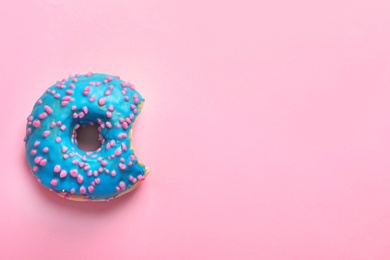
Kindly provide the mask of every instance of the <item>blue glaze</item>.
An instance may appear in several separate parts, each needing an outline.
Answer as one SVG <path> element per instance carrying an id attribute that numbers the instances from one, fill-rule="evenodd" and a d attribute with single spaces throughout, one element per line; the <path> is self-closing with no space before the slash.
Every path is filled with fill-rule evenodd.
<path id="1" fill-rule="evenodd" d="M 144 100 L 138 92 L 133 89 L 132 85 L 112 76 L 105 74 L 88 74 L 71 77 L 58 82 L 52 86 L 42 95 L 33 108 L 31 115 L 28 119 L 25 143 L 27 160 L 34 174 L 43 185 L 70 199 L 78 197 L 94 200 L 107 200 L 113 198 L 130 189 L 147 175 L 147 168 L 137 160 L 131 147 L 131 128 L 142 107 Z M 81 150 L 77 145 L 73 135 L 75 127 L 90 124 L 90 122 L 101 127 L 102 145 L 98 150 L 90 152 Z M 61 169 L 66 171 L 66 177 L 60 179 L 60 172 L 54 172 L 55 165 L 60 165 Z M 76 170 L 83 180 L 80 184 L 76 178 L 71 176 L 71 170 Z M 127 129 L 119 120 L 132 119 Z M 111 118 L 106 115 L 110 105 L 114 108 Z M 66 95 L 72 99 L 66 105 L 61 103 Z M 57 124 L 58 120 L 67 127 L 64 131 Z M 37 156 L 48 161 L 42 165 L 38 161 Z M 100 82 L 101 86 L 91 86 L 89 82 Z M 39 120 L 41 124 L 35 128 L 33 124 L 34 120 Z M 98 103 L 100 98 L 104 98 L 106 102 L 103 106 Z M 91 87 L 89 93 L 82 93 L 87 86 Z M 44 107 L 48 106 L 53 110 L 50 115 Z M 49 115 L 43 119 L 38 118 L 44 112 Z M 88 111 L 82 118 L 79 117 L 87 107 Z M 121 159 L 125 161 L 121 164 L 126 166 L 125 170 L 120 168 Z M 106 96 L 109 86 L 112 86 L 112 91 Z M 110 122 L 112 127 L 108 129 L 105 122 Z M 43 136 L 45 131 L 51 131 L 47 137 Z M 111 147 L 106 146 L 112 141 L 116 143 Z M 118 157 L 114 154 L 117 149 L 121 153 Z M 85 164 L 74 164 L 74 159 Z M 68 147 L 67 152 L 62 151 L 63 147 Z M 131 105 L 135 105 L 136 110 L 131 109 Z M 48 147 L 48 152 L 44 152 L 44 147 Z M 94 101 L 90 101 L 91 96 L 94 96 Z M 75 112 L 78 117 L 73 118 Z M 107 163 L 104 167 L 103 159 Z M 40 144 L 35 146 L 37 140 Z M 123 133 L 128 136 L 123 138 Z M 116 175 L 111 174 L 114 170 Z"/>

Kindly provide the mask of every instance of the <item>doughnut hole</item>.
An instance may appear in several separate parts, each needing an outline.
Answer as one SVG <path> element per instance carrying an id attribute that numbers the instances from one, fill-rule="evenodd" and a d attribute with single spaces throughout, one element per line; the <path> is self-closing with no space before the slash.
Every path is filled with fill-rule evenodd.
<path id="1" fill-rule="evenodd" d="M 79 148 L 84 151 L 94 151 L 100 148 L 102 144 L 103 143 L 99 140 L 100 136 L 100 132 L 97 125 L 86 125 L 82 126 L 78 127 L 80 128 L 73 130 L 75 131 L 76 143 Z"/>

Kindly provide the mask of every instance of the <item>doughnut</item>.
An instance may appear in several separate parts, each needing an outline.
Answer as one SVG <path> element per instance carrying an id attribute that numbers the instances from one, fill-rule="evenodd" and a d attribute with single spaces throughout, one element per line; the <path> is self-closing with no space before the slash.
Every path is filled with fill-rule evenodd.
<path id="1" fill-rule="evenodd" d="M 149 172 L 148 168 L 138 161 L 131 143 L 131 129 L 143 106 L 144 99 L 135 89 L 133 84 L 123 81 L 117 76 L 90 72 L 83 75 L 76 74 L 60 81 L 48 88 L 44 94 L 37 100 L 27 121 L 25 141 L 26 157 L 33 174 L 41 184 L 62 197 L 67 199 L 81 201 L 106 201 L 122 195 L 134 189 L 143 180 Z M 93 126 L 98 129 L 101 146 L 97 149 L 92 151 L 85 151 L 78 146 L 77 131 L 86 126 Z"/>

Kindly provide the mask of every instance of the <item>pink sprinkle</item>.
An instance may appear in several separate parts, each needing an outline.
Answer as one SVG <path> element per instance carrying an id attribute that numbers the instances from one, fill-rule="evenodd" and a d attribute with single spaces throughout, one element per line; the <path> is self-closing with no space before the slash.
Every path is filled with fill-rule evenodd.
<path id="1" fill-rule="evenodd" d="M 125 170 L 126 169 L 126 165 L 122 164 L 124 163 L 119 163 L 119 167 L 121 170 Z"/>
<path id="2" fill-rule="evenodd" d="M 75 87 L 73 83 L 70 83 L 69 86 L 70 88 L 74 89 Z"/>
<path id="3" fill-rule="evenodd" d="M 121 146 L 123 151 L 126 151 L 127 149 L 126 145 L 125 145 L 123 142 Z"/>
<path id="4" fill-rule="evenodd" d="M 72 95 L 73 93 L 73 91 L 71 90 L 66 90 L 66 94 L 68 95 Z"/>
<path id="5" fill-rule="evenodd" d="M 41 124 L 40 120 L 34 120 L 33 122 L 33 126 L 36 128 L 38 128 Z"/>
<path id="6" fill-rule="evenodd" d="M 56 140 L 57 143 L 60 143 L 62 139 L 59 137 L 57 137 Z"/>
<path id="7" fill-rule="evenodd" d="M 62 101 L 61 104 L 62 107 L 65 107 L 68 103 L 68 101 Z"/>
<path id="8" fill-rule="evenodd" d="M 134 114 L 131 114 L 129 118 L 130 118 L 131 121 L 134 117 Z"/>
<path id="9" fill-rule="evenodd" d="M 125 101 L 129 101 L 129 97 L 127 96 L 124 97 Z"/>
<path id="10" fill-rule="evenodd" d="M 92 176 L 92 171 L 88 171 L 87 176 Z"/>
<path id="11" fill-rule="evenodd" d="M 60 174 L 60 178 L 64 178 L 68 175 L 67 174 L 66 170 L 61 170 Z"/>
<path id="12" fill-rule="evenodd" d="M 78 118 L 78 114 L 77 113 L 73 113 L 73 118 Z"/>
<path id="13" fill-rule="evenodd" d="M 55 165 L 54 169 L 54 173 L 55 172 L 57 173 L 61 171 L 61 166 L 59 165 Z"/>
<path id="14" fill-rule="evenodd" d="M 62 146 L 62 152 L 65 153 L 68 149 L 68 147 L 64 146 Z"/>
<path id="15" fill-rule="evenodd" d="M 127 122 L 124 122 L 122 125 L 122 126 L 124 129 L 128 129 L 128 125 Z"/>
<path id="16" fill-rule="evenodd" d="M 137 181 L 137 179 L 131 176 L 130 175 L 129 179 L 131 182 L 136 183 Z"/>
<path id="17" fill-rule="evenodd" d="M 88 77 L 92 76 L 93 73 L 91 72 L 89 72 L 85 75 Z"/>
<path id="18" fill-rule="evenodd" d="M 40 143 L 41 142 L 37 141 L 34 143 L 34 147 L 37 147 Z"/>
<path id="19" fill-rule="evenodd" d="M 44 108 L 47 113 L 48 114 L 52 114 L 53 111 L 52 108 L 46 105 L 45 104 Z"/>
<path id="20" fill-rule="evenodd" d="M 41 119 L 43 119 L 47 117 L 49 115 L 45 112 L 44 112 L 40 114 L 39 117 Z"/>
<path id="21" fill-rule="evenodd" d="M 43 135 L 45 138 L 50 135 L 51 132 L 49 130 L 45 130 L 47 131 L 44 131 Z"/>
<path id="22" fill-rule="evenodd" d="M 77 78 L 73 78 L 72 81 L 73 82 L 77 82 L 78 81 Z"/>
<path id="23" fill-rule="evenodd" d="M 113 112 L 114 110 L 114 108 L 111 104 L 108 108 L 109 111 Z"/>
<path id="24" fill-rule="evenodd" d="M 126 185 L 122 180 L 119 184 L 120 189 L 123 190 L 125 189 Z"/>
<path id="25" fill-rule="evenodd" d="M 63 131 L 67 128 L 65 127 L 67 126 L 63 125 L 59 128 Z"/>
<path id="26" fill-rule="evenodd" d="M 106 78 L 103 82 L 105 83 L 103 84 L 107 84 L 108 82 L 108 80 Z"/>
<path id="27" fill-rule="evenodd" d="M 135 156 L 134 155 L 130 155 L 131 162 L 132 161 L 136 160 L 135 159 Z"/>
<path id="28" fill-rule="evenodd" d="M 36 155 L 37 151 L 34 149 L 32 150 L 31 150 L 30 154 L 32 155 Z"/>
<path id="29" fill-rule="evenodd" d="M 71 194 L 75 194 L 75 189 L 73 187 L 70 191 Z"/>
<path id="30" fill-rule="evenodd" d="M 80 185 L 83 181 L 83 179 L 82 175 L 78 175 L 77 177 L 77 181 Z"/>
<path id="31" fill-rule="evenodd" d="M 136 178 L 138 178 L 138 180 L 144 180 L 146 178 L 144 176 L 140 175 Z"/>
<path id="32" fill-rule="evenodd" d="M 63 157 L 65 160 L 69 158 L 69 155 L 68 154 L 64 154 Z"/>
<path id="33" fill-rule="evenodd" d="M 75 159 L 75 160 L 72 161 L 72 164 L 78 164 L 79 162 L 79 161 Z"/>
<path id="34" fill-rule="evenodd" d="M 78 171 L 74 169 L 73 169 L 71 170 L 70 171 L 70 175 L 75 178 L 78 176 Z"/>
<path id="35" fill-rule="evenodd" d="M 84 186 L 81 186 L 79 190 L 80 194 L 85 194 L 86 192 L 86 190 Z"/>
<path id="36" fill-rule="evenodd" d="M 109 96 L 111 93 L 112 92 L 108 90 L 105 92 L 105 96 Z"/>
<path id="37" fill-rule="evenodd" d="M 128 118 L 126 118 L 126 121 L 129 125 L 131 122 L 132 121 Z"/>
<path id="38" fill-rule="evenodd" d="M 112 81 L 112 77 L 110 76 L 108 76 L 107 79 L 108 82 L 111 82 Z"/>
<path id="39" fill-rule="evenodd" d="M 110 118 L 112 117 L 112 113 L 108 111 L 107 110 L 106 115 L 109 119 Z"/>
<path id="40" fill-rule="evenodd" d="M 131 166 L 132 164 L 131 160 L 130 162 L 129 160 L 128 166 Z"/>
<path id="41" fill-rule="evenodd" d="M 84 112 L 81 112 L 78 114 L 79 118 L 83 118 L 85 116 Z"/>
<path id="42" fill-rule="evenodd" d="M 116 171 L 114 169 L 111 173 L 111 176 L 116 176 Z M 99 180 L 99 182 L 100 182 L 100 181 Z"/>
<path id="43" fill-rule="evenodd" d="M 97 81 L 96 86 L 100 86 L 101 84 L 102 83 L 98 82 Z"/>
<path id="44" fill-rule="evenodd" d="M 62 101 L 69 101 L 70 99 L 70 97 L 68 96 L 64 96 L 62 99 Z"/>
<path id="45" fill-rule="evenodd" d="M 115 188 L 118 193 L 120 190 L 120 189 L 121 188 L 117 187 Z"/>
<path id="46" fill-rule="evenodd" d="M 125 161 L 125 159 L 124 158 L 120 158 L 120 162 L 124 163 Z"/>
<path id="47" fill-rule="evenodd" d="M 135 109 L 136 107 L 133 103 L 130 107 L 131 109 Z"/>
<path id="48" fill-rule="evenodd" d="M 122 152 L 120 151 L 122 150 L 116 150 L 115 153 L 116 156 L 120 156 Z"/>
<path id="49" fill-rule="evenodd" d="M 38 169 L 38 167 L 37 166 L 33 166 L 33 169 L 32 169 L 35 173 Z"/>
<path id="50" fill-rule="evenodd" d="M 94 187 L 93 186 L 89 186 L 88 189 L 89 193 L 93 193 L 94 189 Z"/>
<path id="51" fill-rule="evenodd" d="M 54 96 L 54 98 L 58 99 L 60 96 L 60 94 L 56 93 Z"/>
<path id="52" fill-rule="evenodd" d="M 103 167 L 107 165 L 107 161 L 106 160 L 103 160 L 102 159 L 101 164 Z"/>
<path id="53" fill-rule="evenodd" d="M 48 149 L 50 148 L 47 147 L 43 148 L 42 152 L 43 151 L 45 153 L 46 153 L 50 150 Z"/>
<path id="54" fill-rule="evenodd" d="M 95 98 L 94 95 L 91 95 L 89 99 L 90 102 L 93 102 Z"/>
<path id="55" fill-rule="evenodd" d="M 57 186 L 58 182 L 58 180 L 56 179 L 52 179 L 50 183 L 52 186 Z"/>
<path id="56" fill-rule="evenodd" d="M 109 128 L 113 127 L 112 126 L 112 124 L 111 123 L 107 121 L 106 123 L 106 127 Z"/>
<path id="57" fill-rule="evenodd" d="M 104 98 L 101 98 L 98 100 L 98 104 L 101 106 L 103 106 L 106 102 Z"/>
<path id="58" fill-rule="evenodd" d="M 39 163 L 41 166 L 45 166 L 47 162 L 47 160 L 46 159 L 42 159 Z"/>
<path id="59" fill-rule="evenodd" d="M 42 104 L 42 100 L 40 98 L 37 102 L 38 104 Z"/>
<path id="60" fill-rule="evenodd" d="M 50 124 L 50 128 L 54 128 L 55 124 L 56 123 L 52 122 Z"/>
<path id="61" fill-rule="evenodd" d="M 83 108 L 84 113 L 87 114 L 88 113 L 88 109 L 85 105 Z"/>
<path id="62" fill-rule="evenodd" d="M 96 178 L 95 181 L 96 184 L 99 184 L 100 182 L 100 178 Z"/>

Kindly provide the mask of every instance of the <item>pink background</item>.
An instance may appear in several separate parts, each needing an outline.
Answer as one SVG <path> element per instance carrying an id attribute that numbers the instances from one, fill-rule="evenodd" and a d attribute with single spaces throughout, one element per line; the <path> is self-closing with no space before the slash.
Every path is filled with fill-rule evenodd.
<path id="1" fill-rule="evenodd" d="M 388 0 L 291 0 L 215 1 L 205 0 L 137 1 L 117 0 L 107 1 L 43 0 L 29 1 L 1 0 L 0 5 L 0 123 L 1 202 L 0 211 L 0 259 L 24 259 L 39 255 L 41 259 L 194 259 L 390 259 L 390 5 Z M 90 71 L 117 74 L 134 84 L 146 99 L 145 107 L 135 126 L 133 144 L 140 159 L 153 170 L 141 187 L 131 194 L 110 202 L 92 204 L 67 201 L 42 188 L 28 170 L 24 155 L 23 135 L 26 119 L 34 103 L 47 87 L 70 74 Z"/>

